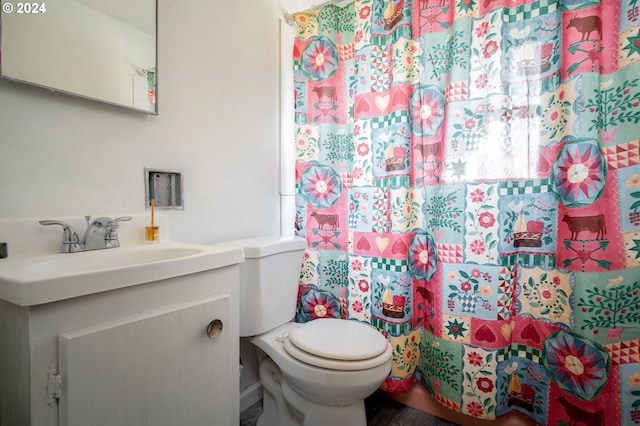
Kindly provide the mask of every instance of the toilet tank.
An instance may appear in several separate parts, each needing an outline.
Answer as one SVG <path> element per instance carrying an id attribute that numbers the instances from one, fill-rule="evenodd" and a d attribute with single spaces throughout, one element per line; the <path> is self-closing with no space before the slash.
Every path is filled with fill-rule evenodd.
<path id="1" fill-rule="evenodd" d="M 307 244 L 305 238 L 291 237 L 270 236 L 223 242 L 216 245 L 240 247 L 244 249 L 245 261 L 240 264 L 240 284 L 239 293 L 240 315 L 240 336 L 245 337 L 261 334 L 285 323 L 293 319 L 295 315 L 301 266 Z"/>

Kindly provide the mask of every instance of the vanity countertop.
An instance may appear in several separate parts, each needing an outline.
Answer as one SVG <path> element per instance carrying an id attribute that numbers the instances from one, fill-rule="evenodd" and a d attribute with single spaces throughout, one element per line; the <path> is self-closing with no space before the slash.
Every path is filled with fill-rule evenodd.
<path id="1" fill-rule="evenodd" d="M 85 295 L 187 275 L 237 264 L 244 260 L 242 249 L 238 248 L 165 242 L 157 245 L 142 245 L 76 253 L 43 255 L 0 260 L 0 299 L 22 306 L 29 306 L 63 300 Z"/>
<path id="2" fill-rule="evenodd" d="M 120 247 L 72 253 L 58 253 L 60 246 L 61 229 L 40 226 L 37 219 L 0 219 L 0 241 L 7 242 L 9 257 L 0 260 L 0 299 L 22 306 L 31 306 L 152 282 L 234 265 L 244 261 L 243 249 L 239 248 L 199 244 L 187 244 L 169 241 L 167 237 L 167 222 L 163 216 L 158 217 L 161 232 L 159 244 L 144 244 L 144 227 L 148 220 L 147 215 L 138 215 L 121 225 L 119 231 Z M 80 231 L 84 230 L 81 219 L 54 218 L 64 220 Z"/>

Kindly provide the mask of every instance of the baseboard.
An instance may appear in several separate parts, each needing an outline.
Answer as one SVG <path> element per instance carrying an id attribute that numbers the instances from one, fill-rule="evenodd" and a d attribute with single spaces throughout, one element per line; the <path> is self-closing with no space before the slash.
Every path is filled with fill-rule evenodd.
<path id="1" fill-rule="evenodd" d="M 242 412 L 254 404 L 262 399 L 263 395 L 263 388 L 260 380 L 247 388 L 240 393 L 240 412 Z"/>

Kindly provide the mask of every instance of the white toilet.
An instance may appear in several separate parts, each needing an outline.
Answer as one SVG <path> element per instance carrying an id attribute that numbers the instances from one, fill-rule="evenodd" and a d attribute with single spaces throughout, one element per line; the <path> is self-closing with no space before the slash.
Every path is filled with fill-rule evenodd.
<path id="1" fill-rule="evenodd" d="M 306 246 L 305 239 L 294 237 L 266 237 L 221 243 L 244 248 L 245 261 L 240 265 L 240 337 L 250 337 L 250 342 L 257 347 L 260 360 L 260 377 L 263 387 L 263 412 L 258 421 L 259 426 L 319 425 L 350 426 L 366 425 L 364 399 L 373 393 L 383 382 L 390 372 L 392 349 L 386 338 L 371 326 L 354 320 L 320 319 L 303 324 L 293 322 L 296 308 L 300 268 Z"/>

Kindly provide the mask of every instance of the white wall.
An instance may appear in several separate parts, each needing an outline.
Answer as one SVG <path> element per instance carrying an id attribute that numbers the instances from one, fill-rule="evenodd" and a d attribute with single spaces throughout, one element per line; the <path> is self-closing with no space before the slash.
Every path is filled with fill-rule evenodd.
<path id="1" fill-rule="evenodd" d="M 277 0 L 224 1 L 220 0 L 158 0 L 158 117 L 0 80 L 0 217 L 39 217 L 119 215 L 145 212 L 143 171 L 145 167 L 183 170 L 185 185 L 185 210 L 167 212 L 172 240 L 205 243 L 279 232 L 279 94 L 279 18 L 283 15 Z"/>

